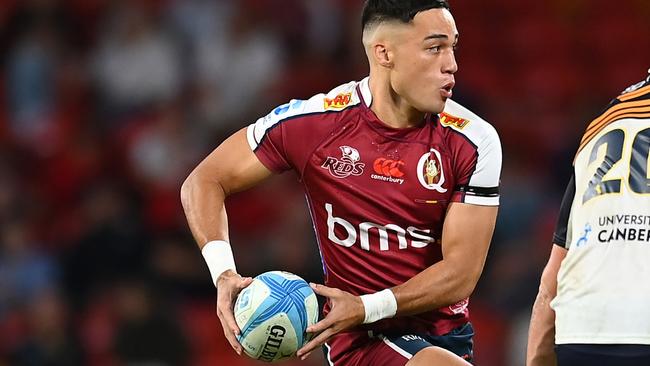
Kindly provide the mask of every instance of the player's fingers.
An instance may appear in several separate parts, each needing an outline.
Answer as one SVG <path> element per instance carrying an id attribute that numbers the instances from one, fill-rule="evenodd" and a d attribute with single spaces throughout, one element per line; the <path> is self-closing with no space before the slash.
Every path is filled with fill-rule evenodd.
<path id="1" fill-rule="evenodd" d="M 337 296 L 340 292 L 340 290 L 322 285 L 313 283 L 309 283 L 314 292 L 319 295 L 327 297 Z"/>
<path id="2" fill-rule="evenodd" d="M 228 326 L 223 326 L 224 332 L 224 334 L 228 342 L 238 355 L 241 355 L 242 349 L 236 337 L 227 327 Z"/>
<path id="3" fill-rule="evenodd" d="M 224 334 L 227 340 L 238 355 L 241 355 L 242 349 L 235 335 L 223 319 L 223 312 L 222 312 L 218 310 L 218 315 L 220 319 L 220 323 L 222 326 Z"/>
<path id="4" fill-rule="evenodd" d="M 318 333 L 330 327 L 333 323 L 331 315 L 333 313 L 331 313 L 326 317 L 320 321 L 306 328 L 307 333 Z"/>
<path id="5" fill-rule="evenodd" d="M 247 287 L 252 283 L 253 279 L 254 278 L 249 277 L 245 277 L 240 280 L 238 284 L 238 288 L 240 291 Z"/>
<path id="6" fill-rule="evenodd" d="M 302 347 L 300 350 L 298 350 L 296 355 L 303 361 L 315 348 L 319 347 L 329 339 L 334 332 L 330 327 Z"/>
<path id="7" fill-rule="evenodd" d="M 221 313 L 220 317 L 222 322 L 229 328 L 234 335 L 239 335 L 240 330 L 234 318 L 232 302 L 224 300 L 218 300 L 217 303 L 218 308 Z"/>

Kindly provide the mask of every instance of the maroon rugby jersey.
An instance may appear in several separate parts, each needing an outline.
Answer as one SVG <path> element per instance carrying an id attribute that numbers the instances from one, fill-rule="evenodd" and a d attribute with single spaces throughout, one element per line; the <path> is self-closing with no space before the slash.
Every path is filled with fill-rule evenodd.
<path id="1" fill-rule="evenodd" d="M 493 206 L 499 203 L 498 185 L 501 166 L 501 148 L 497 133 L 489 124 L 454 101 L 448 100 L 444 113 L 427 117 L 421 127 L 397 129 L 383 124 L 369 108 L 372 99 L 367 78 L 359 82 L 351 82 L 338 87 L 327 94 L 319 94 L 305 101 L 295 100 L 278 108 L 248 127 L 248 142 L 261 162 L 275 173 L 294 169 L 304 187 L 322 258 L 326 285 L 344 290 L 356 295 L 372 293 L 401 284 L 442 259 L 440 241 L 446 211 L 450 202 Z M 387 319 L 362 327 L 379 332 L 386 330 L 443 334 L 468 321 L 467 299 L 457 304 L 414 316 Z"/>

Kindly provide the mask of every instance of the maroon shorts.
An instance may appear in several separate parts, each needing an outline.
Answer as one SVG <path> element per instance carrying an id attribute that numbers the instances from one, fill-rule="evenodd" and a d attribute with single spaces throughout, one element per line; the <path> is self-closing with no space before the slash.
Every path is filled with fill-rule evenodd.
<path id="1" fill-rule="evenodd" d="M 340 366 L 403 366 L 419 351 L 427 347 L 436 346 L 446 349 L 471 362 L 472 358 L 473 340 L 474 332 L 470 322 L 442 336 L 436 336 L 424 334 L 372 334 L 372 332 L 350 332 L 339 334 L 326 343 L 323 348 L 327 365 Z"/>

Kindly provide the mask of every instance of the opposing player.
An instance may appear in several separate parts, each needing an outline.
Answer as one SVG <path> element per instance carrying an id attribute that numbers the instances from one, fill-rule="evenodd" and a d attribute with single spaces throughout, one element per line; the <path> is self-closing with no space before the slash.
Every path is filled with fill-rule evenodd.
<path id="1" fill-rule="evenodd" d="M 527 358 L 527 366 L 571 365 L 632 366 L 650 365 L 650 238 L 650 179 L 649 175 L 650 123 L 650 76 L 646 80 L 627 89 L 610 104 L 604 113 L 589 125 L 580 144 L 574 163 L 574 174 L 569 183 L 562 204 L 550 258 L 541 278 L 541 282 L 530 323 Z"/>
<path id="2" fill-rule="evenodd" d="M 317 335 L 297 353 L 303 358 L 323 344 L 328 363 L 336 365 L 467 365 L 472 358 L 473 331 L 468 318 L 467 301 L 482 271 L 497 216 L 501 150 L 497 132 L 486 122 L 451 99 L 457 67 L 454 51 L 459 35 L 446 0 L 401 1 L 368 0 L 363 11 L 363 41 L 370 65 L 370 76 L 359 82 L 351 82 L 306 100 L 292 100 L 226 140 L 194 170 L 182 187 L 182 200 L 191 229 L 205 257 L 218 290 L 217 312 L 228 340 L 237 352 L 242 352 L 235 336 L 239 331 L 231 313 L 236 294 L 251 282 L 236 272 L 228 236 L 224 199 L 228 194 L 251 187 L 272 174 L 292 169 L 303 184 L 321 253 L 326 285 L 312 285 L 316 293 L 328 297 L 324 319 L 307 330 Z"/>

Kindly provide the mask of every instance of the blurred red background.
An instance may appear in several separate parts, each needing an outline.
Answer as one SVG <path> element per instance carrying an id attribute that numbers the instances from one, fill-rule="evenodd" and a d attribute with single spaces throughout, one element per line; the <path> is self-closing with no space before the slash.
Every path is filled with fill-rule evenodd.
<path id="1" fill-rule="evenodd" d="M 0 9 L 0 305 L 0 365 L 121 365 L 151 362 L 162 365 L 248 365 L 254 362 L 236 356 L 228 347 L 214 312 L 215 292 L 199 252 L 188 231 L 179 202 L 179 185 L 192 168 L 227 136 L 291 98 L 304 98 L 367 74 L 367 65 L 360 41 L 360 1 L 328 0 L 120 0 L 4 0 Z M 496 1 L 450 0 L 460 34 L 455 98 L 495 125 L 505 148 L 500 215 L 487 266 L 470 304 L 476 331 L 476 364 L 484 366 L 521 365 L 524 357 L 527 325 L 541 270 L 546 260 L 560 198 L 570 173 L 572 157 L 584 127 L 619 91 L 643 78 L 650 64 L 650 2 L 644 0 Z M 317 282 L 322 274 L 317 249 L 301 191 L 292 175 L 286 173 L 255 189 L 228 199 L 232 243 L 240 272 L 249 276 L 273 269 L 289 270 Z M 313 355 L 304 365 L 322 365 L 322 355 Z"/>

